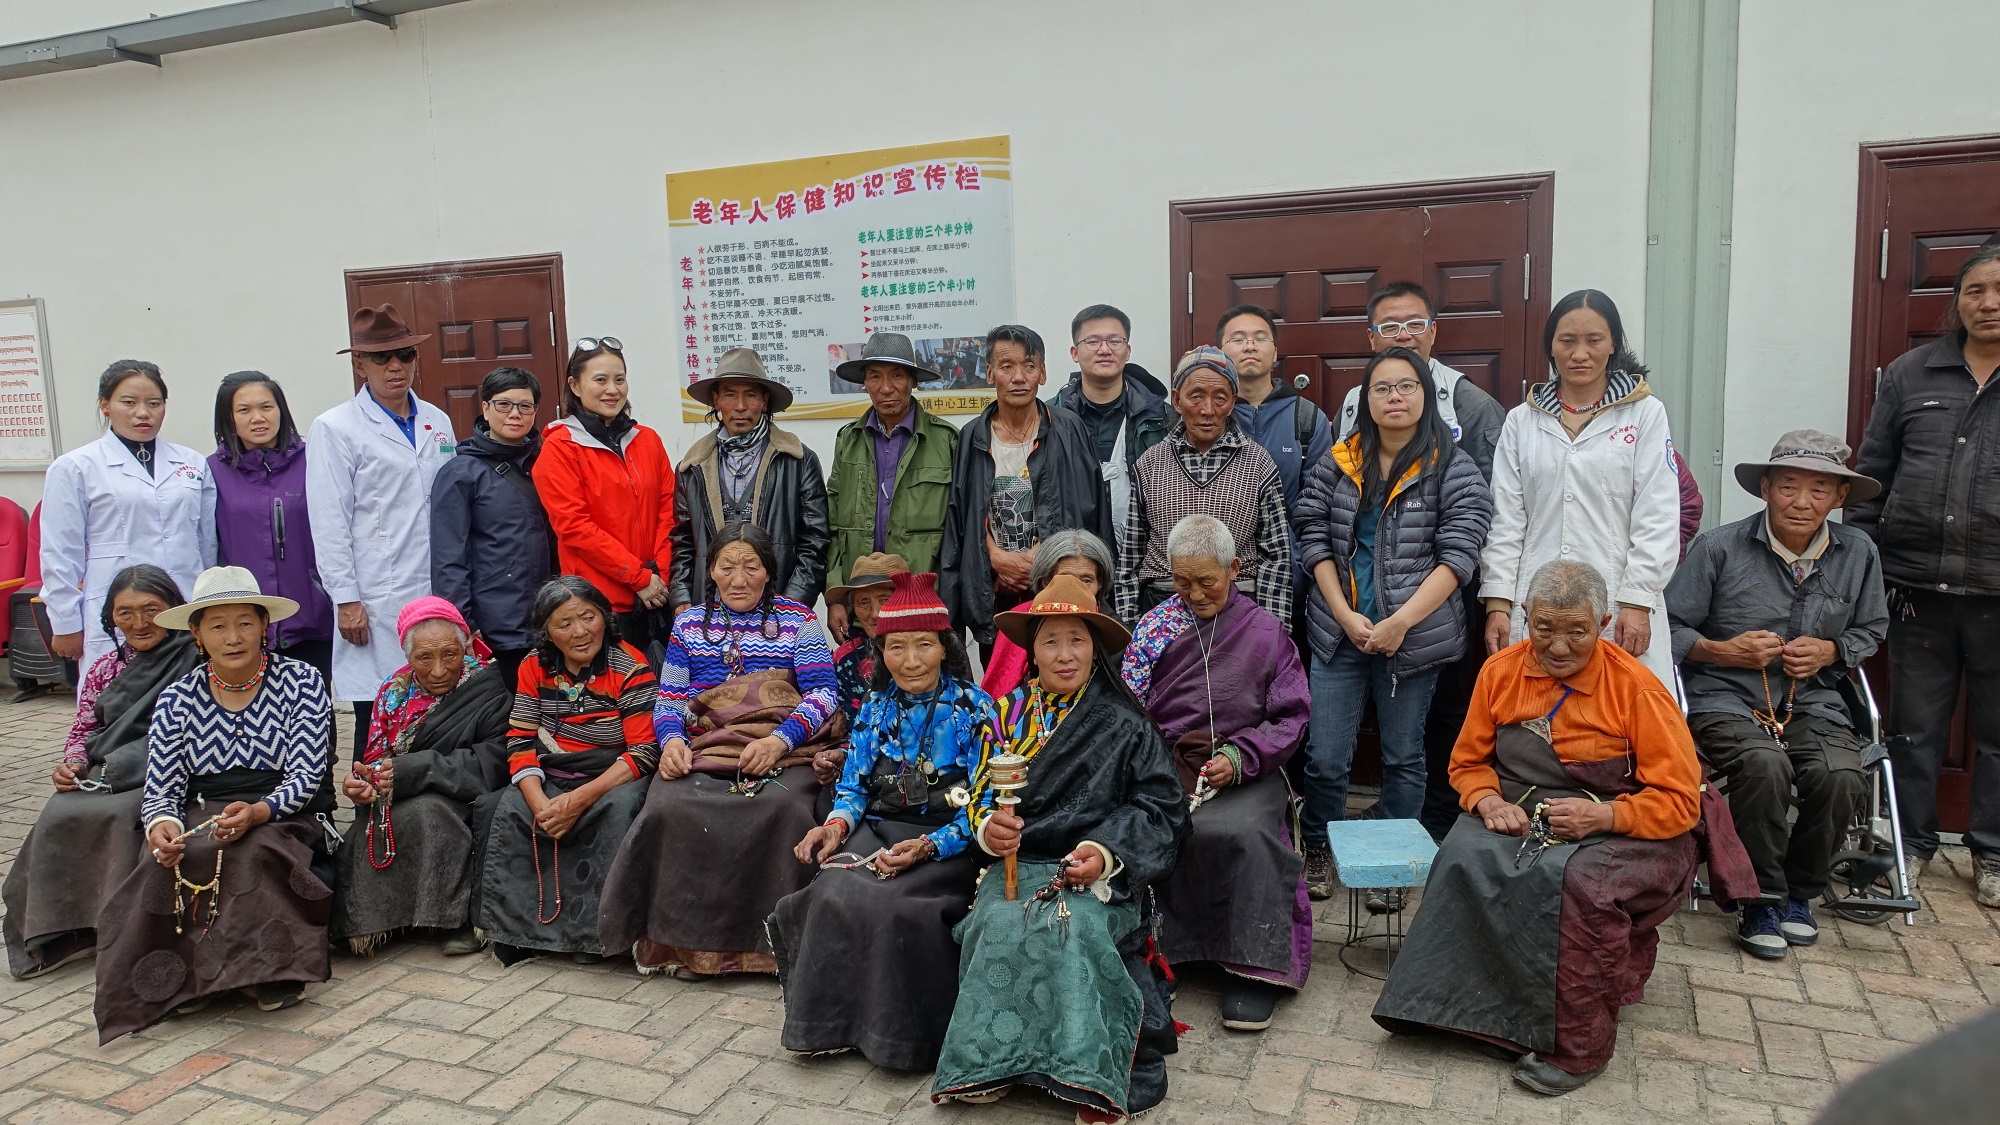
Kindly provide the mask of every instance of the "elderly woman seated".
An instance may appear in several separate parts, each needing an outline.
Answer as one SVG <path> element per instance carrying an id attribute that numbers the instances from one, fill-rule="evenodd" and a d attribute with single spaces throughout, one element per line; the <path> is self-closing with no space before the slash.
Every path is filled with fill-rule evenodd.
<path id="1" fill-rule="evenodd" d="M 1102 540 L 1090 532 L 1077 529 L 1067 529 L 1053 533 L 1036 545 L 1031 561 L 1031 590 L 1041 590 L 1058 574 L 1068 575 L 1083 585 L 1102 608 L 1109 597 L 1115 575 L 1115 564 L 1110 550 Z M 1003 634 L 996 634 L 991 658 L 986 661 L 981 687 L 993 697 L 999 698 L 1023 686 L 1027 680 L 1028 653 Z M 1018 611 L 1033 603 L 1031 599 L 1014 607 Z"/>
<path id="2" fill-rule="evenodd" d="M 1641 660 L 1600 639 L 1611 618 L 1603 576 L 1586 564 L 1557 561 L 1544 566 L 1533 576 L 1525 604 L 1528 638 L 1496 653 L 1481 671 L 1449 772 L 1464 812 L 1436 856 L 1419 911 L 1373 1012 L 1377 1022 L 1395 1033 L 1439 1029 L 1462 1033 L 1515 1060 L 1515 1081 L 1539 1094 L 1558 1095 L 1578 1088 L 1602 1071 L 1614 1051 L 1620 1007 L 1639 1001 L 1653 967 L 1659 927 L 1686 898 L 1698 858 L 1697 825 L 1720 801 L 1705 802 L 1695 747 L 1673 697 Z M 1709 832 L 1735 845 L 1728 863 L 1711 858 L 1711 875 L 1755 894 L 1755 882 L 1722 807 Z"/>
<path id="3" fill-rule="evenodd" d="M 932 1100 L 993 1101 L 1025 1082 L 1079 1106 L 1078 1121 L 1116 1121 L 1159 1104 L 1166 1092 L 1165 1054 L 1176 1049 L 1165 966 L 1150 939 L 1145 893 L 1171 870 L 1188 827 L 1187 802 L 1160 734 L 1118 677 L 1114 662 L 1128 639 L 1122 625 L 1095 610 L 1093 595 L 1074 578 L 1058 575 L 1022 610 L 998 614 L 995 625 L 1032 656 L 1029 684 L 996 703 L 995 742 L 974 776 L 971 798 L 976 841 L 986 854 L 1006 858 L 983 875 L 972 912 L 954 931 L 962 946 L 958 996 L 934 1079 Z"/>
<path id="4" fill-rule="evenodd" d="M 568 953 L 581 964 L 599 961 L 607 950 L 599 939 L 597 916 L 604 875 L 638 812 L 658 756 L 649 718 L 658 680 L 640 652 L 622 639 L 608 598 L 591 583 L 565 574 L 540 588 L 529 611 L 537 646 L 518 668 L 507 738 L 511 785 L 477 799 L 474 811 L 478 892 L 471 916 L 504 965 L 545 953 Z"/>
<path id="5" fill-rule="evenodd" d="M 793 849 L 800 862 L 821 868 L 811 885 L 779 901 L 769 925 L 785 999 L 784 1048 L 816 1054 L 854 1048 L 875 1065 L 904 1070 L 933 1068 L 952 1013 L 947 998 L 956 990 L 958 948 L 951 931 L 971 903 L 976 878 L 966 813 L 947 799 L 954 789 L 963 790 L 991 732 L 992 699 L 972 684 L 968 660 L 935 588 L 937 575 L 897 573 L 876 632 L 878 656 L 873 692 L 861 710 L 829 818 Z"/>
<path id="6" fill-rule="evenodd" d="M 871 553 L 855 560 L 845 583 L 825 590 L 824 597 L 828 606 L 841 606 L 847 610 L 847 637 L 836 646 L 833 653 L 838 700 L 850 726 L 875 689 L 871 684 L 875 673 L 877 624 L 879 610 L 891 595 L 894 575 L 908 573 L 908 564 L 899 554 Z"/>
<path id="7" fill-rule="evenodd" d="M 412 602 L 398 615 L 397 630 L 408 663 L 383 684 L 375 701 L 361 758 L 342 785 L 356 809 L 356 824 L 337 853 L 338 882 L 330 933 L 359 954 L 369 954 L 398 931 L 415 928 L 446 932 L 445 955 L 472 954 L 484 946 L 469 923 L 474 840 L 471 830 L 473 801 L 507 785 L 506 748 L 514 685 L 475 648 L 463 617 L 449 600 L 428 596 Z"/>
<path id="8" fill-rule="evenodd" d="M 93 953 L 97 915 L 108 898 L 145 856 L 137 830 L 145 765 L 145 740 L 157 697 L 166 686 L 188 674 L 199 660 L 189 635 L 160 627 L 157 614 L 185 600 L 169 575 L 156 566 L 141 563 L 116 573 L 104 599 L 102 626 L 117 645 L 89 667 L 77 689 L 78 711 L 52 778 L 55 789 L 23 843 L 4 884 L 5 919 L 1 923 L 11 975 L 25 980 Z"/>
<path id="9" fill-rule="evenodd" d="M 599 922 L 607 948 L 631 949 L 642 972 L 670 969 L 682 977 L 777 970 L 764 924 L 781 898 L 806 886 L 813 872 L 794 858 L 791 846 L 813 828 L 820 784 L 811 765 L 818 750 L 838 742 L 844 731 L 825 634 L 810 609 L 769 589 L 777 565 L 770 533 L 744 520 L 727 523 L 710 545 L 710 601 L 680 613 L 667 640 L 654 723 L 660 747 L 659 779 L 612 866 Z"/>
<path id="10" fill-rule="evenodd" d="M 215 995 L 242 988 L 267 1012 L 298 1004 L 305 982 L 327 980 L 331 868 L 325 814 L 335 807 L 329 777 L 331 722 L 327 684 L 311 664 L 267 652 L 269 626 L 298 612 L 296 601 L 262 594 L 252 573 L 239 567 L 218 567 L 199 575 L 188 603 L 162 610 L 154 620 L 162 628 L 190 631 L 204 663 L 161 691 L 150 726 L 141 809 L 150 861 L 135 868 L 104 907 L 97 929 L 104 936 L 96 966 L 95 1014 L 101 1044 L 150 1025 L 169 1013 L 198 1011 Z"/>
<path id="11" fill-rule="evenodd" d="M 1224 1027 L 1258 1031 L 1270 1025 L 1280 993 L 1302 989 L 1311 964 L 1313 919 L 1303 877 L 1303 862 L 1289 825 L 1290 794 L 1281 769 L 1300 747 L 1309 721 L 1309 683 L 1286 629 L 1275 616 L 1236 589 L 1238 566 L 1232 534 L 1220 520 L 1200 513 L 1183 518 L 1168 537 L 1168 555 L 1175 594 L 1143 616 L 1122 660 L 1122 676 L 1162 731 L 1192 809 L 1192 830 L 1172 874 L 1155 887 L 1163 922 L 1160 945 L 1170 965 L 1212 960 L 1231 975 L 1221 1003 Z"/>

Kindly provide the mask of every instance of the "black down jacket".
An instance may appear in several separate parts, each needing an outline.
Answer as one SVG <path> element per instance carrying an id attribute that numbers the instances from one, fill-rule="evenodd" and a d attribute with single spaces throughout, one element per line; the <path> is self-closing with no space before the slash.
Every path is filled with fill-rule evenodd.
<path id="1" fill-rule="evenodd" d="M 1431 462 L 1395 487 L 1375 532 L 1373 580 L 1378 605 L 1364 610 L 1378 622 L 1405 604 L 1439 564 L 1450 568 L 1462 587 L 1474 574 L 1492 517 L 1492 495 L 1472 458 L 1450 445 L 1445 463 Z M 1293 519 L 1307 575 L 1322 561 L 1333 560 L 1343 589 L 1351 590 L 1355 524 L 1360 502 L 1359 435 L 1338 444 L 1313 467 Z M 1391 662 L 1396 675 L 1412 675 L 1459 659 L 1466 643 L 1465 599 L 1453 595 L 1408 632 Z M 1308 625 L 1311 644 L 1316 657 L 1329 660 L 1341 644 L 1351 643 L 1334 618 L 1316 582 L 1309 582 Z"/>
<path id="2" fill-rule="evenodd" d="M 440 465 L 432 485 L 430 544 L 432 592 L 456 605 L 492 649 L 526 649 L 534 643 L 529 611 L 537 591 L 557 570 L 553 536 L 530 475 L 540 438 L 521 445 L 508 445 L 493 439 L 482 421 L 472 436 L 458 444 L 456 455 Z"/>
<path id="3" fill-rule="evenodd" d="M 817 457 L 796 435 L 772 425 L 762 461 L 751 487 L 755 490 L 754 522 L 773 536 L 778 571 L 770 577 L 770 591 L 812 607 L 820 594 L 831 537 L 828 504 L 823 472 Z M 712 433 L 693 443 L 677 470 L 674 526 L 671 532 L 673 550 L 668 579 L 670 606 L 705 603 L 710 593 L 710 539 L 720 531 L 721 498 L 717 443 Z"/>

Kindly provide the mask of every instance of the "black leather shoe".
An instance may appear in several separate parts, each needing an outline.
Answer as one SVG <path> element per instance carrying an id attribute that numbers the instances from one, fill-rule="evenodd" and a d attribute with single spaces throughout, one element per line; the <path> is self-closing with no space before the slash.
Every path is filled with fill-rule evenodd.
<path id="1" fill-rule="evenodd" d="M 1603 1072 L 1603 1066 L 1582 1074 L 1574 1074 L 1560 1069 L 1532 1054 L 1521 1057 L 1512 1074 L 1517 1083 L 1535 1092 L 1550 1096 L 1560 1096 L 1580 1088 Z"/>
<path id="2" fill-rule="evenodd" d="M 1281 989 L 1277 986 L 1258 981 L 1232 977 L 1226 985 L 1221 1004 L 1222 1021 L 1225 1028 L 1243 1031 L 1258 1031 L 1268 1028 L 1272 1021 Z"/>

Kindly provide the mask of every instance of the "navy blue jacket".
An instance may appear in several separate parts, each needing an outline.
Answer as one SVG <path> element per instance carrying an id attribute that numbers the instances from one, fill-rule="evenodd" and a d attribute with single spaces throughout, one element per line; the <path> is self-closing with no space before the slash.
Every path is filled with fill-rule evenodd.
<path id="1" fill-rule="evenodd" d="M 495 441 L 482 422 L 441 467 L 434 478 L 431 511 L 431 592 L 454 603 L 493 650 L 531 648 L 530 609 L 537 590 L 557 571 L 553 536 L 540 501 L 534 496 L 530 474 L 540 438 L 518 447 Z"/>

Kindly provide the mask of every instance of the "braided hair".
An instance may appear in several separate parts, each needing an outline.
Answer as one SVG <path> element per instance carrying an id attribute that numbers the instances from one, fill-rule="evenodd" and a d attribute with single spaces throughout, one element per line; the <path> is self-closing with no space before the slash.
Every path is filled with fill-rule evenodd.
<path id="1" fill-rule="evenodd" d="M 152 564 L 137 564 L 122 569 L 115 574 L 105 595 L 100 614 L 100 624 L 106 636 L 112 638 L 119 651 L 128 659 L 134 654 L 120 632 L 115 627 L 113 617 L 115 601 L 120 594 L 128 591 L 158 597 L 168 608 L 185 604 L 185 598 L 172 578 L 161 568 Z"/>
<path id="2" fill-rule="evenodd" d="M 774 540 L 768 531 L 747 520 L 737 520 L 725 524 L 708 546 L 708 557 L 711 570 L 709 577 L 709 594 L 704 603 L 701 625 L 703 640 L 712 644 L 716 639 L 711 635 L 711 619 L 716 610 L 723 609 L 725 613 L 725 629 L 727 609 L 721 603 L 719 583 L 714 579 L 712 569 L 715 561 L 726 547 L 738 543 L 746 544 L 755 552 L 768 577 L 760 601 L 759 632 L 768 640 L 776 640 L 782 628 L 775 614 L 773 586 L 778 570 Z"/>

